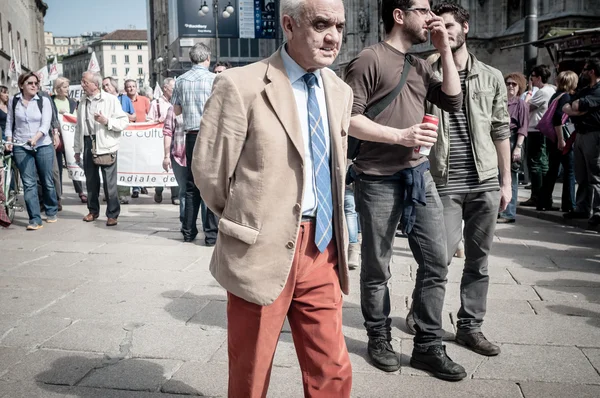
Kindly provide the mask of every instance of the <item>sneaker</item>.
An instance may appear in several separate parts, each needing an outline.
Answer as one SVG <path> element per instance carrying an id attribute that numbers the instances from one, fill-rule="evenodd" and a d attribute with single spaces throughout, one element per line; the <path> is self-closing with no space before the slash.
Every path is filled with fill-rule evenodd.
<path id="1" fill-rule="evenodd" d="M 128 204 L 129 202 L 128 198 L 126 197 L 120 197 L 119 200 L 120 204 Z"/>
<path id="2" fill-rule="evenodd" d="M 532 198 L 529 199 L 525 201 L 523 201 L 519 203 L 520 206 L 529 207 L 536 207 L 537 205 L 537 200 Z"/>
<path id="3" fill-rule="evenodd" d="M 488 356 L 497 356 L 500 352 L 500 348 L 488 341 L 482 332 L 469 333 L 463 332 L 459 329 L 456 334 L 455 342 L 460 345 L 464 346 L 477 353 L 481 355 Z"/>
<path id="4" fill-rule="evenodd" d="M 57 222 L 58 219 L 56 215 L 52 216 L 48 216 L 46 222 L 49 223 L 53 223 Z"/>
<path id="5" fill-rule="evenodd" d="M 141 194 L 147 195 L 148 193 L 148 192 L 147 188 L 143 187 L 141 189 Z"/>
<path id="6" fill-rule="evenodd" d="M 179 206 L 180 204 L 180 200 L 178 198 L 174 198 L 171 200 L 173 205 Z"/>
<path id="7" fill-rule="evenodd" d="M 429 346 L 426 351 L 422 352 L 413 348 L 412 356 L 410 360 L 410 365 L 414 368 L 426 371 L 435 377 L 443 380 L 452 381 L 458 381 L 464 379 L 467 375 L 464 367 L 454 362 L 446 353 L 446 345 L 437 345 Z"/>
<path id="8" fill-rule="evenodd" d="M 400 361 L 397 354 L 393 349 L 390 342 L 382 338 L 371 339 L 370 337 L 368 344 L 368 354 L 374 366 L 381 370 L 388 372 L 392 372 L 397 371 L 400 367 Z"/>
<path id="9" fill-rule="evenodd" d="M 131 198 L 138 198 L 139 196 L 139 192 L 137 191 L 133 191 L 131 195 Z"/>
<path id="10" fill-rule="evenodd" d="M 155 192 L 154 197 L 154 201 L 159 204 L 163 201 L 162 192 L 158 191 L 159 192 Z"/>
<path id="11" fill-rule="evenodd" d="M 26 230 L 32 231 L 34 230 L 38 230 L 44 227 L 40 224 L 31 223 L 33 224 L 29 224 L 26 228 Z"/>

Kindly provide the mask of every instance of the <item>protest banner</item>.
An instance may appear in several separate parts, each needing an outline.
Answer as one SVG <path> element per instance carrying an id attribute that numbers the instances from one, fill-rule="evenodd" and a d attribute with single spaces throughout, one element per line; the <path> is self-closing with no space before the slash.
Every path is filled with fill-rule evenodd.
<path id="1" fill-rule="evenodd" d="M 73 99 L 77 101 L 80 101 L 83 94 L 83 89 L 82 91 L 81 85 L 70 85 L 69 88 L 69 92 L 68 96 Z"/>
<path id="2" fill-rule="evenodd" d="M 147 122 L 145 123 L 132 123 L 121 134 L 119 151 L 117 157 L 118 185 L 123 186 L 163 187 L 178 186 L 172 171 L 166 172 L 162 169 L 162 159 L 164 158 L 163 123 Z M 73 147 L 74 141 L 75 127 L 77 120 L 73 115 L 63 114 L 61 124 L 69 177 L 74 180 L 85 181 L 85 175 L 82 165 L 75 162 Z"/>

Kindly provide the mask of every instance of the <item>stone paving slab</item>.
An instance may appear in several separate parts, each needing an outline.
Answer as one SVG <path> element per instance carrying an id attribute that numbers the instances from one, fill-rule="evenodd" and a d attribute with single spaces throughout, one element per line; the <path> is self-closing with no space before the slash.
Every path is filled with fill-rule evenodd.
<path id="1" fill-rule="evenodd" d="M 0 303 L 3 303 L 0 307 L 0 314 L 6 315 L 15 314 L 31 314 L 55 302 L 61 298 L 66 294 L 64 291 L 54 290 L 34 289 L 36 290 L 8 289 L 0 289 Z"/>
<path id="2" fill-rule="evenodd" d="M 597 273 L 600 268 L 600 257 L 596 256 L 594 257 L 590 256 L 585 258 L 581 258 L 568 256 L 552 256 L 552 260 L 559 268 L 563 269 L 576 270 L 593 273 Z"/>
<path id="3" fill-rule="evenodd" d="M 581 384 L 600 384 L 600 377 L 580 349 L 573 347 L 559 347 L 503 344 L 501 347 L 502 351 L 500 355 L 483 363 L 474 374 L 474 378 L 483 379 L 500 379 L 499 374 L 504 379 L 519 381 L 539 381 Z"/>
<path id="4" fill-rule="evenodd" d="M 591 303 L 583 301 L 571 302 L 564 302 L 566 303 L 559 302 L 533 301 L 530 303 L 537 315 L 546 316 L 575 316 L 591 318 L 600 318 L 600 303 Z"/>
<path id="5" fill-rule="evenodd" d="M 27 383 L 23 382 L 5 383 L 0 383 L 0 398 L 181 398 L 181 395 L 177 395 L 161 393 L 131 391 L 81 387 L 69 387 L 38 383 Z M 6 394 L 2 395 L 4 391 Z"/>
<path id="6" fill-rule="evenodd" d="M 598 373 L 600 373 L 600 349 L 586 348 L 582 348 L 582 351 L 586 357 Z"/>
<path id="7" fill-rule="evenodd" d="M 118 353 L 120 345 L 126 336 L 127 332 L 123 325 L 84 320 L 75 322 L 42 344 L 42 348 L 103 353 Z"/>
<path id="8" fill-rule="evenodd" d="M 126 359 L 110 365 L 94 369 L 77 385 L 85 387 L 107 388 L 125 390 L 144 391 L 155 392 L 180 368 L 183 362 L 175 360 L 155 359 Z"/>
<path id="9" fill-rule="evenodd" d="M 546 286 L 536 286 L 535 290 L 539 295 L 543 301 L 567 303 L 584 302 L 600 303 L 600 285 L 596 287 L 582 287 L 560 286 L 554 286 L 550 287 Z"/>
<path id="10" fill-rule="evenodd" d="M 516 383 L 508 381 L 478 380 L 465 380 L 454 383 L 445 382 L 431 377 L 426 377 L 378 373 L 376 374 L 353 373 L 353 387 L 352 396 L 359 398 L 388 397 L 417 398 L 437 398 L 460 397 L 489 398 L 522 398 L 519 387 Z"/>
<path id="11" fill-rule="evenodd" d="M 101 355 L 89 353 L 48 350 L 38 350 L 29 354 L 18 364 L 10 368 L 7 372 L 0 376 L 0 380 L 12 382 L 17 381 L 35 381 L 49 384 L 73 386 L 78 382 L 90 371 L 96 367 L 102 366 L 103 361 Z"/>
<path id="12" fill-rule="evenodd" d="M 30 251 L 21 250 L 15 249 L 9 249 L 9 245 L 4 241 L 0 241 L 0 247 L 2 247 L 2 256 L 0 256 L 0 270 L 4 270 L 16 267 L 21 264 L 44 258 L 49 255 L 46 253 L 38 253 Z"/>
<path id="13" fill-rule="evenodd" d="M 483 326 L 483 331 L 490 340 L 506 343 L 547 346 L 569 346 L 600 347 L 599 331 L 600 325 L 600 319 L 596 318 L 570 317 L 546 317 L 534 315 L 504 315 L 490 314 L 485 319 Z"/>
<path id="14" fill-rule="evenodd" d="M 66 328 L 72 323 L 72 320 L 67 318 L 60 318 L 41 315 L 33 317 L 21 319 L 15 323 L 13 328 L 0 339 L 0 344 L 4 346 L 32 348 L 37 347 L 45 341 Z"/>
<path id="15" fill-rule="evenodd" d="M 53 278 L 32 277 L 16 276 L 12 276 L 7 273 L 3 273 L 0 279 L 0 289 L 27 290 L 34 290 L 47 289 L 61 291 L 71 291 L 87 282 L 82 279 L 72 279 L 66 280 L 56 276 Z"/>
<path id="16" fill-rule="evenodd" d="M 173 376 L 173 377 L 162 386 L 162 391 L 176 394 L 197 395 L 215 397 L 226 397 L 227 393 L 228 369 L 227 364 L 223 363 L 205 363 L 190 361 L 183 364 L 179 370 Z"/>
<path id="17" fill-rule="evenodd" d="M 226 332 L 222 331 L 208 331 L 202 330 L 198 325 L 188 326 L 165 326 L 145 325 L 133 331 L 133 336 L 131 352 L 133 357 L 145 357 L 171 359 L 192 360 L 203 362 L 208 362 L 226 340 Z"/>
<path id="18" fill-rule="evenodd" d="M 157 255 L 133 255 L 125 253 L 116 253 L 114 254 L 104 254 L 96 256 L 86 256 L 83 263 L 87 265 L 108 266 L 114 266 L 126 269 L 134 269 L 157 270 L 165 271 L 170 270 L 182 270 L 194 264 L 202 255 L 195 255 L 184 253 L 178 256 L 169 256 L 168 258 Z"/>
<path id="19" fill-rule="evenodd" d="M 522 382 L 520 384 L 523 395 L 526 398 L 563 398 L 567 397 L 588 398 L 596 398 L 600 396 L 600 386 L 595 385 L 555 383 L 535 382 Z"/>
<path id="20" fill-rule="evenodd" d="M 0 346 L 0 375 L 6 371 L 11 367 L 20 361 L 28 354 L 28 350 L 23 348 L 17 347 L 4 347 Z"/>
<path id="21" fill-rule="evenodd" d="M 64 280 L 91 280 L 98 281 L 113 282 L 125 274 L 130 270 L 112 266 L 89 266 L 84 263 L 77 263 L 69 266 L 39 266 L 35 264 L 29 264 L 23 265 L 18 268 L 7 272 L 8 275 L 15 276 L 20 276 L 32 278 L 36 277 L 50 279 L 59 277 Z M 60 286 L 58 289 L 62 289 Z"/>
<path id="22" fill-rule="evenodd" d="M 42 246 L 36 249 L 36 252 L 45 252 L 68 253 L 79 253 L 86 254 L 98 249 L 107 243 L 96 241 L 81 241 L 77 242 L 59 241 L 48 241 Z"/>
<path id="23" fill-rule="evenodd" d="M 565 270 L 556 270 L 545 273 L 540 273 L 539 270 L 520 268 L 522 269 L 512 269 L 510 272 L 519 284 L 525 285 L 546 286 L 595 287 L 600 287 L 600 273 Z"/>

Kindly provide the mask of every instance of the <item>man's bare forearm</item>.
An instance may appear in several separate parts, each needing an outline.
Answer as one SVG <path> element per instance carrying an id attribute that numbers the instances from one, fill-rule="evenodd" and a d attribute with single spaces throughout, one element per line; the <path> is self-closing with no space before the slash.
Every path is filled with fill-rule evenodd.
<path id="1" fill-rule="evenodd" d="M 511 165 L 510 144 L 509 139 L 498 141 L 493 141 L 496 148 L 499 169 L 501 177 L 502 183 L 504 185 L 510 186 L 511 176 Z"/>
<path id="2" fill-rule="evenodd" d="M 461 88 L 460 79 L 453 59 L 452 52 L 449 50 L 440 53 L 441 60 L 442 64 L 443 78 L 442 85 L 442 90 L 446 95 L 453 96 L 457 95 L 461 93 Z"/>

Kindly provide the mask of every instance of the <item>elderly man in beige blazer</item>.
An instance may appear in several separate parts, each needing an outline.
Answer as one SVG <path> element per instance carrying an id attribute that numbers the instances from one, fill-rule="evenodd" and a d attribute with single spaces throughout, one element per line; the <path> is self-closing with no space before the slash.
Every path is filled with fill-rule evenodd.
<path id="1" fill-rule="evenodd" d="M 192 161 L 193 174 L 206 203 L 219 217 L 219 233 L 210 266 L 212 274 L 228 292 L 229 397 L 266 397 L 275 349 L 286 315 L 289 321 L 302 373 L 305 395 L 309 397 L 349 397 L 351 386 L 351 367 L 342 331 L 342 292 L 348 294 L 347 236 L 343 207 L 344 180 L 347 137 L 352 101 L 352 90 L 329 69 L 340 48 L 345 20 L 342 0 L 282 0 L 280 4 L 282 26 L 287 38 L 287 43 L 268 59 L 244 67 L 225 70 L 216 78 L 211 96 L 206 104 Z"/>

